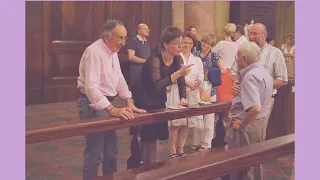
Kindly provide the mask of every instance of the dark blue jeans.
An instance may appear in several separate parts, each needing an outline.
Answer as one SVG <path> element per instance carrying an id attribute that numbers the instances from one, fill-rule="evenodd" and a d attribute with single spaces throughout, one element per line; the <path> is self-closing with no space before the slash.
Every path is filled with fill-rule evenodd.
<path id="1" fill-rule="evenodd" d="M 86 147 L 84 153 L 83 176 L 83 180 L 90 180 L 93 178 L 98 176 L 98 168 L 101 162 L 102 164 L 103 175 L 113 173 L 117 171 L 118 142 L 117 137 L 115 131 L 109 131 L 107 132 L 102 132 L 92 133 L 85 135 L 86 143 Z M 79 116 L 80 120 L 89 120 L 93 118 L 98 118 L 111 116 L 104 110 L 93 110 L 89 105 L 90 103 L 87 97 L 82 94 L 77 101 L 78 106 L 79 110 Z"/>

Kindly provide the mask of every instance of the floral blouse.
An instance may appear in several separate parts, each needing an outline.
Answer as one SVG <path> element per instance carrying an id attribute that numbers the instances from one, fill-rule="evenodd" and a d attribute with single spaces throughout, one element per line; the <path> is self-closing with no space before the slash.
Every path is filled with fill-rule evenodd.
<path id="1" fill-rule="evenodd" d="M 201 57 L 200 55 L 201 51 L 194 51 L 194 53 L 193 54 L 201 59 L 203 63 L 204 70 L 207 69 L 215 67 L 215 68 L 218 67 L 217 63 L 220 58 L 217 54 L 213 53 L 210 50 L 209 54 L 205 57 Z M 212 87 L 211 93 L 211 97 L 217 94 L 218 91 L 216 87 Z M 205 81 L 208 81 L 206 77 L 205 76 Z"/>

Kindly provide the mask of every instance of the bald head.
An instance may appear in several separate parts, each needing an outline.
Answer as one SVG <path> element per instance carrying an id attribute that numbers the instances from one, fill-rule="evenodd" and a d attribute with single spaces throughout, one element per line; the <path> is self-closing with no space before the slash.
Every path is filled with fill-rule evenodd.
<path id="1" fill-rule="evenodd" d="M 142 23 L 138 25 L 137 28 L 138 30 L 144 27 L 149 27 L 145 24 Z"/>
<path id="2" fill-rule="evenodd" d="M 259 47 L 263 47 L 266 43 L 266 39 L 268 35 L 266 26 L 264 24 L 260 23 L 256 23 L 252 25 L 252 26 L 249 30 L 249 39 L 251 42 L 255 42 Z"/>
<path id="3" fill-rule="evenodd" d="M 257 26 L 258 29 L 259 27 L 261 31 L 267 33 L 267 29 L 265 25 L 261 23 L 255 23 L 255 25 L 254 23 L 252 27 L 255 26 Z"/>
<path id="4" fill-rule="evenodd" d="M 137 28 L 138 35 L 142 37 L 143 38 L 145 38 L 149 36 L 149 31 L 150 31 L 147 25 L 142 23 L 138 25 Z"/>

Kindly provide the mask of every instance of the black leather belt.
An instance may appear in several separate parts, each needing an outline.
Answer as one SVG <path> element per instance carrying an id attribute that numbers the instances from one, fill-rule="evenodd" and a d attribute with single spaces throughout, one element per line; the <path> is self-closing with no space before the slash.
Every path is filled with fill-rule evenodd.
<path id="1" fill-rule="evenodd" d="M 114 100 L 115 97 L 117 97 L 117 95 L 115 96 L 105 96 L 110 102 Z M 85 94 L 81 93 L 81 95 L 87 97 Z"/>

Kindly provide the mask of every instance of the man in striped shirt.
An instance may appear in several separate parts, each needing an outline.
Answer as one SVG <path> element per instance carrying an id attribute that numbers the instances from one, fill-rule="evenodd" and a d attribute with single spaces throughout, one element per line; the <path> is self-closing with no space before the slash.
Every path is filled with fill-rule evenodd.
<path id="1" fill-rule="evenodd" d="M 259 23 L 255 23 L 249 30 L 249 40 L 256 43 L 260 48 L 260 62 L 267 70 L 273 78 L 273 90 L 272 97 L 270 103 L 270 109 L 268 115 L 266 119 L 266 124 L 265 128 L 263 132 L 263 139 L 267 138 L 266 137 L 266 130 L 269 118 L 273 107 L 275 94 L 277 93 L 277 89 L 283 86 L 287 85 L 288 80 L 287 73 L 287 69 L 284 57 L 280 49 L 272 46 L 267 43 L 266 39 L 268 35 L 266 25 Z M 240 92 L 240 87 L 238 83 L 238 71 L 236 62 L 234 62 L 231 71 L 231 77 L 233 81 L 233 93 L 236 97 Z"/>

